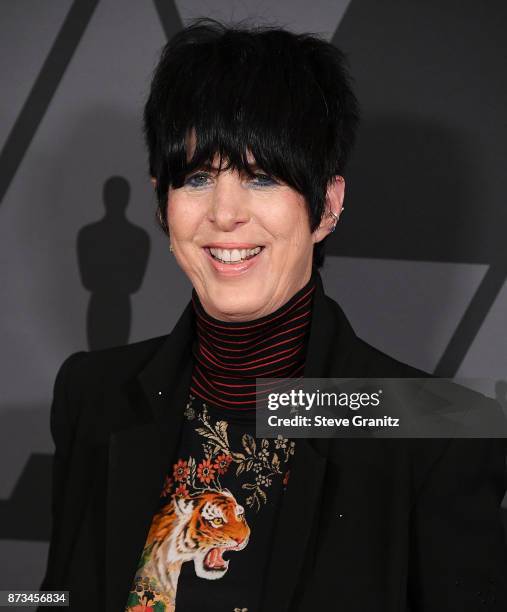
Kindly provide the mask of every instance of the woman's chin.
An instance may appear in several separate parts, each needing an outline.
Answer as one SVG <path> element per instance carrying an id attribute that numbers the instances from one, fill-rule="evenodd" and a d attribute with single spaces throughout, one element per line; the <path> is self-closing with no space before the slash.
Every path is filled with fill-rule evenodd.
<path id="1" fill-rule="evenodd" d="M 252 276 L 252 283 L 246 282 L 239 289 L 238 285 L 220 280 L 207 284 L 206 296 L 201 301 L 207 313 L 219 320 L 228 321 L 246 321 L 258 318 L 265 314 L 266 304 L 269 300 L 269 296 L 267 279 Z"/>

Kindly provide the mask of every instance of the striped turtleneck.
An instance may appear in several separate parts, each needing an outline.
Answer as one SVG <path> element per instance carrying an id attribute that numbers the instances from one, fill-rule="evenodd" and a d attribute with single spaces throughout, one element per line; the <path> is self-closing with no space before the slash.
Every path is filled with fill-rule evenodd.
<path id="1" fill-rule="evenodd" d="M 304 370 L 307 343 L 310 329 L 313 296 L 317 271 L 313 268 L 310 281 L 273 313 L 254 320 L 237 322 L 221 321 L 209 315 L 204 309 L 195 290 L 191 290 L 195 316 L 196 334 L 192 349 L 194 363 L 190 392 L 207 403 L 227 410 L 254 412 L 256 405 L 256 378 L 292 378 L 302 376 Z M 264 397 L 266 392 L 259 387 L 259 392 Z"/>

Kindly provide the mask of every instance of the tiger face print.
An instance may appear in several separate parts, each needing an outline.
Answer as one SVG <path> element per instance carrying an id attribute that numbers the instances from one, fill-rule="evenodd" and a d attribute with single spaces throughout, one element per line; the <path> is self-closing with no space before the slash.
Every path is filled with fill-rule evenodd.
<path id="1" fill-rule="evenodd" d="M 230 559 L 224 559 L 223 554 L 230 551 L 240 551 L 247 545 L 250 535 L 250 529 L 246 521 L 244 509 L 227 488 L 221 491 L 207 491 L 187 497 L 174 497 L 155 516 L 146 541 L 145 550 L 151 548 L 148 559 L 142 570 L 146 574 L 156 577 L 161 587 L 175 597 L 177 582 L 181 567 L 184 562 L 193 561 L 197 576 L 212 580 L 221 578 L 227 571 Z"/>

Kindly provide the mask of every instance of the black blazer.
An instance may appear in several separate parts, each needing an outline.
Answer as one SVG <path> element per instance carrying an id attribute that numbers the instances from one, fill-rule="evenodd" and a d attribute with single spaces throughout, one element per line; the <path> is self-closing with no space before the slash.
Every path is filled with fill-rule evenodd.
<path id="1" fill-rule="evenodd" d="M 475 439 L 298 439 L 291 472 L 291 480 L 284 497 L 263 590 L 264 612 L 338 611 L 343 612 L 446 611 L 507 610 L 507 552 L 499 508 L 507 485 L 504 441 Z M 121 347 L 73 354 L 63 363 L 56 377 L 51 415 L 51 429 L 55 445 L 53 492 L 53 529 L 45 578 L 40 589 L 69 589 L 72 610 L 122 612 L 157 502 L 166 470 L 170 467 L 178 440 L 192 370 L 193 308 L 190 301 L 170 334 Z M 382 353 L 356 336 L 339 305 L 326 295 L 318 275 L 304 377 L 417 377 L 425 374 Z"/>

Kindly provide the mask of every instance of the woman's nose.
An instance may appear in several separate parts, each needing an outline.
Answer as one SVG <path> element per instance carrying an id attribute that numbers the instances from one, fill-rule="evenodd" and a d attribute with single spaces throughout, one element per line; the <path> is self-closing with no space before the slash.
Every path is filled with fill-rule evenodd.
<path id="1" fill-rule="evenodd" d="M 231 176 L 225 177 L 225 172 L 223 176 L 219 176 L 216 181 L 211 200 L 208 216 L 209 220 L 216 225 L 216 227 L 224 231 L 231 231 L 240 223 L 244 223 L 249 220 L 249 215 L 246 195 L 237 176 Z"/>

